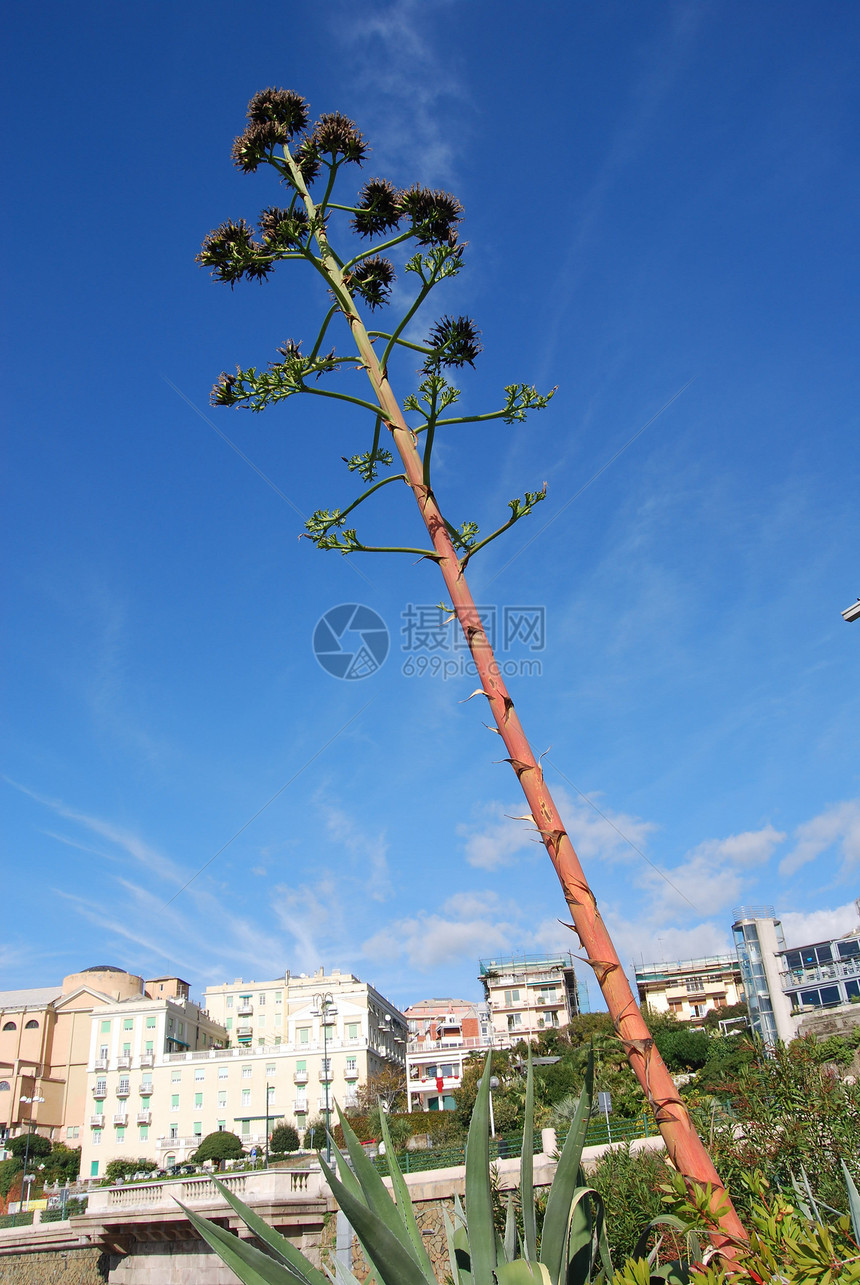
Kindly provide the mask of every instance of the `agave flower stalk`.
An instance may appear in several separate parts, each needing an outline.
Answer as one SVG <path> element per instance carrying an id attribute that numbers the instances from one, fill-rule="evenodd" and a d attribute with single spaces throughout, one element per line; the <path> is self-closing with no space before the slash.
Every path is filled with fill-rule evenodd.
<path id="1" fill-rule="evenodd" d="M 219 280 L 264 279 L 280 259 L 302 259 L 319 273 L 334 299 L 308 357 L 292 339 L 278 351 L 283 360 L 260 372 L 254 368 L 221 377 L 213 392 L 213 405 L 245 405 L 256 411 L 298 393 L 326 396 L 355 405 L 374 416 L 371 450 L 347 460 L 348 467 L 373 485 L 344 510 L 318 510 L 307 525 L 309 537 L 321 548 L 347 552 L 409 552 L 436 561 L 450 597 L 452 616 L 463 630 L 495 726 L 528 804 L 527 820 L 535 825 L 556 871 L 575 931 L 599 985 L 618 1036 L 658 1123 L 670 1158 L 689 1183 L 708 1187 L 724 1253 L 747 1237 L 648 1030 L 573 845 L 519 719 L 467 583 L 465 567 L 479 550 L 528 514 L 544 498 L 541 490 L 510 502 L 511 518 L 484 540 L 473 522 L 456 527 L 442 513 L 431 483 L 431 455 L 436 431 L 449 425 L 498 419 L 513 423 L 546 406 L 551 398 L 524 384 L 508 385 L 503 408 L 484 414 L 453 416 L 444 414 L 460 397 L 441 371 L 471 363 L 481 348 L 471 319 L 442 318 L 423 345 L 403 338 L 404 330 L 436 285 L 459 270 L 464 248 L 456 236 L 462 209 L 453 196 L 415 187 L 401 194 L 383 179 L 367 182 L 356 205 L 337 204 L 331 199 L 340 166 L 363 161 L 368 148 L 353 124 L 338 114 L 325 116 L 307 133 L 308 111 L 303 99 L 289 91 L 266 90 L 251 100 L 248 126 L 233 146 L 235 163 L 246 172 L 270 164 L 292 194 L 288 209 L 263 211 L 259 243 L 245 222 L 224 224 L 206 239 L 200 258 Z M 353 510 L 390 482 L 403 482 L 411 489 L 429 538 L 429 548 L 367 546 L 343 521 Z M 374 308 L 387 301 L 395 269 L 382 253 L 410 240 L 423 248 L 404 265 L 421 282 L 411 305 L 391 331 L 368 330 L 358 303 Z M 399 402 L 389 379 L 388 362 L 399 346 L 424 355 L 423 377 L 417 393 Z M 341 257 L 330 242 L 328 222 L 334 211 L 350 213 L 356 233 L 385 241 L 351 257 Z M 320 381 L 350 365 L 364 368 L 373 398 L 336 390 Z M 344 355 L 322 352 L 329 325 L 338 313 L 347 321 L 353 347 Z M 380 467 L 390 466 L 393 453 L 379 443 L 385 428 L 403 471 L 375 482 Z M 403 411 L 416 413 L 425 421 L 413 429 Z M 321 198 L 311 194 L 317 182 L 323 190 Z"/>

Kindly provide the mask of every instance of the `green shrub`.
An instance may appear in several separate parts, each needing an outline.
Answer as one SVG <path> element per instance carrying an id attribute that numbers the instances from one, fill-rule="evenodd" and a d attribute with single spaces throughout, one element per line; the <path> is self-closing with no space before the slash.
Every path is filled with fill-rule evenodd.
<path id="1" fill-rule="evenodd" d="M 295 1128 L 291 1125 L 284 1123 L 277 1126 L 272 1132 L 270 1139 L 270 1147 L 273 1151 L 284 1153 L 297 1151 L 299 1147 L 299 1137 Z"/>
<path id="2" fill-rule="evenodd" d="M 196 1163 L 201 1163 L 208 1160 L 219 1162 L 224 1160 L 241 1158 L 244 1154 L 242 1143 L 239 1137 L 232 1132 L 221 1130 L 208 1134 L 202 1141 L 192 1156 L 192 1160 Z"/>

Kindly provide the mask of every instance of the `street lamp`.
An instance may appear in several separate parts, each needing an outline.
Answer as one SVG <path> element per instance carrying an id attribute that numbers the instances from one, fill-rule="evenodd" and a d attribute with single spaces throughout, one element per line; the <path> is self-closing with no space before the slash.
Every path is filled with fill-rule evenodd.
<path id="1" fill-rule="evenodd" d="M 498 1076 L 492 1075 L 489 1082 L 489 1110 L 490 1122 L 491 1138 L 495 1140 L 495 1130 L 492 1091 L 499 1088 L 500 1082 Z"/>
<path id="2" fill-rule="evenodd" d="M 328 1063 L 327 1048 L 327 1032 L 329 1027 L 336 1025 L 332 1019 L 337 1013 L 337 1009 L 334 998 L 331 992 L 322 992 L 314 995 L 315 1008 L 311 1010 L 311 1016 L 320 1016 L 323 1035 L 324 1052 L 323 1067 L 325 1094 L 326 1148 L 326 1162 L 331 1165 L 330 1118 L 330 1079 L 331 1071 Z"/>
<path id="3" fill-rule="evenodd" d="M 29 1126 L 33 1123 L 33 1110 L 34 1104 L 45 1101 L 45 1097 L 37 1095 L 30 1097 L 21 1094 L 20 1099 L 21 1102 L 26 1102 L 30 1104 L 30 1113 L 27 1132 L 25 1148 L 24 1164 L 23 1168 L 24 1176 L 22 1180 L 22 1198 L 23 1196 L 23 1185 L 26 1178 L 29 1155 L 30 1139 L 32 1130 Z M 27 1201 L 22 1201 L 22 1203 L 29 1204 L 29 1188 Z M 33 1176 L 31 1176 L 30 1182 L 32 1185 Z"/>
<path id="4" fill-rule="evenodd" d="M 858 600 L 849 607 L 841 612 L 843 619 L 847 622 L 851 622 L 860 618 L 860 597 Z"/>

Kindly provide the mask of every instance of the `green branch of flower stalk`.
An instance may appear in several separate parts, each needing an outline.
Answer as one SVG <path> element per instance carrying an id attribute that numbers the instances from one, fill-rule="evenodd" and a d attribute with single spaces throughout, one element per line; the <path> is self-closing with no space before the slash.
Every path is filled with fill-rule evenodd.
<path id="1" fill-rule="evenodd" d="M 368 330 L 368 334 L 373 338 L 382 338 L 387 340 L 391 340 L 398 345 L 417 352 L 429 357 L 436 355 L 436 350 L 401 338 L 393 336 L 387 332 L 376 330 Z"/>
<path id="2" fill-rule="evenodd" d="M 341 526 L 347 516 L 375 492 L 387 485 L 396 481 L 407 481 L 406 474 L 391 475 L 378 481 L 343 510 L 317 510 L 306 523 L 307 530 L 313 532 L 318 530 L 323 532 L 331 526 Z"/>
<path id="3" fill-rule="evenodd" d="M 379 254 L 412 238 L 415 234 L 413 229 L 408 230 L 378 245 L 368 247 L 342 265 L 342 269 L 345 273 L 353 266 L 364 258 Z"/>
<path id="4" fill-rule="evenodd" d="M 474 555 L 513 526 L 518 521 L 531 513 L 536 505 L 546 498 L 546 482 L 543 489 L 537 492 L 526 492 L 523 500 L 516 498 L 508 502 L 512 515 L 510 519 L 493 533 L 477 543 L 467 545 L 467 552 L 460 562 L 461 571 L 464 571 L 468 563 Z M 476 526 L 475 535 L 479 532 Z"/>
<path id="5" fill-rule="evenodd" d="M 329 324 L 336 313 L 340 311 L 340 306 L 336 301 L 330 308 L 325 317 L 310 355 L 309 360 L 314 361 L 317 357 Z"/>
<path id="6" fill-rule="evenodd" d="M 544 409 L 555 394 L 557 387 L 545 395 L 538 394 L 535 386 L 524 384 L 506 385 L 507 402 L 505 406 L 497 411 L 483 414 L 449 418 L 437 421 L 439 427 L 484 422 L 500 419 L 509 424 L 526 421 L 528 411 Z"/>

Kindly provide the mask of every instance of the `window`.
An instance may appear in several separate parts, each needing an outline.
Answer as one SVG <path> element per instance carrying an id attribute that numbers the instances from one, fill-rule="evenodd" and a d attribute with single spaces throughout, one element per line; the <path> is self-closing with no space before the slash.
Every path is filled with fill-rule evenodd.
<path id="1" fill-rule="evenodd" d="M 258 1004 L 261 1006 L 265 1006 L 266 1002 L 266 993 L 261 993 L 258 997 Z"/>
<path id="2" fill-rule="evenodd" d="M 117 1092 L 117 1096 L 128 1096 L 130 1091 L 130 1081 L 128 1077 L 120 1077 Z"/>
<path id="3" fill-rule="evenodd" d="M 357 1059 L 353 1056 L 346 1058 L 346 1076 L 357 1073 Z"/>
<path id="4" fill-rule="evenodd" d="M 93 1129 L 91 1136 L 91 1145 L 100 1145 L 102 1138 L 102 1133 L 101 1129 Z M 92 1162 L 95 1166 L 97 1173 L 98 1162 Z"/>
<path id="5" fill-rule="evenodd" d="M 195 1081 L 198 1082 L 204 1081 L 205 1077 L 205 1068 L 195 1068 Z"/>
<path id="6" fill-rule="evenodd" d="M 3 1031 L 12 1031 L 17 1030 L 17 1024 L 13 1021 L 8 1021 L 3 1024 Z"/>
<path id="7" fill-rule="evenodd" d="M 841 959 L 855 959 L 860 957 L 860 938 L 848 941 L 838 943 L 838 952 Z"/>
<path id="8" fill-rule="evenodd" d="M 258 1028 L 263 1028 L 266 1024 L 266 1015 L 261 1014 L 257 1016 L 257 1024 Z"/>
<path id="9" fill-rule="evenodd" d="M 440 1068 L 440 1075 L 444 1078 L 451 1078 L 454 1074 L 454 1069 L 453 1064 L 443 1064 Z"/>
<path id="10" fill-rule="evenodd" d="M 145 1044 L 145 1053 L 150 1054 L 154 1052 L 154 1042 L 151 1040 L 147 1040 Z"/>
<path id="11" fill-rule="evenodd" d="M 249 1065 L 244 1065 L 242 1068 L 242 1078 L 244 1079 L 251 1078 L 252 1072 L 252 1067 Z"/>
<path id="12" fill-rule="evenodd" d="M 320 1079 L 327 1079 L 331 1078 L 332 1058 L 323 1058 L 322 1062 Z"/>
<path id="13" fill-rule="evenodd" d="M 504 1004 L 506 1008 L 520 1002 L 520 994 L 519 989 L 504 990 Z"/>
<path id="14" fill-rule="evenodd" d="M 94 1177 L 98 1176 L 98 1171 L 99 1163 L 96 1159 L 95 1161 L 91 1161 L 91 1171 L 90 1176 Z M 94 1137 L 93 1142 L 97 1141 Z"/>
<path id="15" fill-rule="evenodd" d="M 100 1029 L 102 1034 L 110 1034 L 111 1030 L 111 1020 L 102 1020 L 100 1025 Z"/>
<path id="16" fill-rule="evenodd" d="M 704 984 L 701 978 L 689 977 L 685 979 L 685 986 L 688 993 L 694 993 L 704 991 Z"/>
<path id="17" fill-rule="evenodd" d="M 97 1077 L 95 1092 L 97 1096 L 104 1096 L 106 1093 L 106 1089 L 107 1083 L 106 1078 Z"/>
<path id="18" fill-rule="evenodd" d="M 282 1042 L 282 1037 L 278 1035 L 279 1036 L 275 1036 L 274 1041 L 275 1045 L 280 1045 Z"/>
<path id="19" fill-rule="evenodd" d="M 149 1126 L 143 1125 L 139 1127 L 139 1141 L 144 1142 L 148 1140 L 149 1134 Z"/>
<path id="20" fill-rule="evenodd" d="M 232 1017 L 227 1017 L 225 1024 L 226 1030 L 232 1030 L 233 1021 Z"/>
<path id="21" fill-rule="evenodd" d="M 507 1020 L 508 1030 L 512 1030 L 522 1025 L 522 1015 L 518 1013 L 516 1014 L 509 1014 Z"/>
<path id="22" fill-rule="evenodd" d="M 229 994 L 226 998 L 226 1006 L 228 1009 L 233 1007 L 233 996 Z"/>
<path id="23" fill-rule="evenodd" d="M 125 1139 L 125 1126 L 117 1126 L 115 1133 L 115 1143 L 124 1143 Z"/>
<path id="24" fill-rule="evenodd" d="M 302 1044 L 308 1044 L 309 1040 L 310 1028 L 304 1027 L 298 1029 L 299 1043 Z"/>
<path id="25" fill-rule="evenodd" d="M 225 1066 L 219 1066 L 218 1071 L 218 1080 L 226 1080 L 228 1077 L 228 1068 Z"/>
<path id="26" fill-rule="evenodd" d="M 97 1100 L 95 1104 L 95 1114 L 99 1115 L 103 1114 L 104 1108 L 104 1104 L 102 1100 Z"/>
<path id="27" fill-rule="evenodd" d="M 251 1105 L 251 1091 L 248 1089 L 243 1089 L 241 1095 L 241 1105 L 244 1107 Z"/>
<path id="28" fill-rule="evenodd" d="M 202 1122 L 198 1121 L 195 1121 L 192 1126 L 192 1133 L 194 1137 L 198 1139 L 202 1137 Z"/>
<path id="29" fill-rule="evenodd" d="M 359 1035 L 359 1027 L 358 1023 L 347 1023 L 347 1039 L 358 1039 Z"/>
<path id="30" fill-rule="evenodd" d="M 196 1092 L 194 1096 L 194 1104 L 195 1108 L 201 1108 L 203 1105 L 203 1092 Z"/>
<path id="31" fill-rule="evenodd" d="M 171 1084 L 177 1084 L 181 1082 L 181 1071 L 177 1070 L 173 1070 L 171 1073 Z"/>
<path id="32" fill-rule="evenodd" d="M 435 1064 L 431 1064 L 426 1066 L 425 1070 L 425 1074 L 426 1078 L 435 1079 L 437 1075 L 437 1069 Z"/>
<path id="33" fill-rule="evenodd" d="M 174 1026 L 174 1018 L 169 1016 L 167 1024 L 170 1031 L 172 1031 Z"/>
<path id="34" fill-rule="evenodd" d="M 218 1092 L 217 1105 L 220 1109 L 227 1106 L 227 1090 L 222 1090 Z"/>
<path id="35" fill-rule="evenodd" d="M 133 1030 L 133 1018 L 125 1018 L 123 1021 L 123 1029 L 127 1031 Z"/>
<path id="36" fill-rule="evenodd" d="M 277 1067 L 274 1063 L 272 1064 L 267 1064 L 265 1072 L 267 1076 L 274 1076 L 276 1073 Z"/>
<path id="37" fill-rule="evenodd" d="M 274 1001 L 276 1006 L 282 1004 L 282 992 L 276 992 L 274 997 Z"/>
<path id="38" fill-rule="evenodd" d="M 224 1119 L 217 1121 L 217 1131 L 224 1131 L 226 1122 Z"/>
<path id="39" fill-rule="evenodd" d="M 37 1020 L 33 1019 L 29 1019 L 25 1024 L 25 1030 L 38 1029 L 39 1024 Z"/>
<path id="40" fill-rule="evenodd" d="M 66 1131 L 67 1133 L 67 1138 L 74 1139 L 78 1139 L 80 1131 L 80 1126 L 68 1126 Z"/>
<path id="41" fill-rule="evenodd" d="M 131 1050 L 131 1044 L 127 1042 L 123 1043 L 122 1050 L 122 1055 L 127 1057 L 130 1056 Z"/>
<path id="42" fill-rule="evenodd" d="M 179 1094 L 171 1094 L 171 1100 L 170 1107 L 171 1111 L 179 1110 Z"/>
<path id="43" fill-rule="evenodd" d="M 99 1057 L 103 1060 L 107 1060 L 109 1052 L 108 1046 L 104 1044 L 100 1046 L 100 1050 Z"/>
<path id="44" fill-rule="evenodd" d="M 156 1018 L 153 1014 L 153 1016 L 147 1016 L 145 1023 L 147 1029 L 154 1029 L 156 1025 Z"/>

